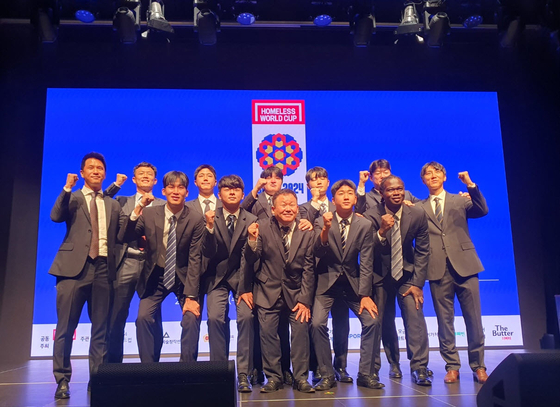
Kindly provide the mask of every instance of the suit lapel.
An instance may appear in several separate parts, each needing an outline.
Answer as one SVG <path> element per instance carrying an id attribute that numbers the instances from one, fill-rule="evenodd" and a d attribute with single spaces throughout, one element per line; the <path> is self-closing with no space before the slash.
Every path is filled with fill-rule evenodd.
<path id="1" fill-rule="evenodd" d="M 401 242 L 404 242 L 404 239 L 407 233 L 411 223 L 411 212 L 409 207 L 405 205 L 403 205 L 402 209 L 401 222 L 400 220 L 401 238 L 402 238 Z"/>
<path id="2" fill-rule="evenodd" d="M 111 217 L 111 201 L 113 201 L 113 199 L 107 196 L 106 196 L 103 198 L 105 210 L 106 224 L 106 230 L 108 233 Z"/>
<path id="3" fill-rule="evenodd" d="M 259 195 L 258 199 L 261 205 L 264 209 L 266 214 L 267 214 L 268 218 L 272 218 L 271 207 L 268 203 L 268 201 L 266 197 L 266 195 L 264 192 Z"/>
<path id="4" fill-rule="evenodd" d="M 177 220 L 176 230 L 176 234 L 177 244 L 178 244 L 183 233 L 186 227 L 187 221 L 187 216 L 189 212 L 190 208 L 186 205 L 185 205 L 182 212 L 180 216 Z"/>
<path id="5" fill-rule="evenodd" d="M 455 195 L 445 192 L 444 204 L 443 211 L 443 225 L 441 226 L 442 230 L 446 225 L 448 221 L 448 217 L 449 209 L 455 205 Z"/>
<path id="6" fill-rule="evenodd" d="M 80 205 L 82 208 L 89 223 L 91 224 L 91 220 L 90 215 L 89 208 L 87 204 L 87 199 L 86 201 L 85 196 L 81 190 L 80 190 L 76 192 L 75 197 L 80 201 Z"/>
<path id="7" fill-rule="evenodd" d="M 155 213 L 155 220 L 154 218 L 155 226 L 156 240 L 156 244 L 163 243 L 163 234 L 165 223 L 165 205 L 161 205 L 156 208 Z"/>
<path id="8" fill-rule="evenodd" d="M 430 220 L 435 226 L 441 230 L 442 228 L 441 224 L 438 222 L 433 211 L 430 199 L 429 197 L 421 203 L 422 206 L 427 215 Z"/>
<path id="9" fill-rule="evenodd" d="M 382 199 L 381 195 L 374 189 L 376 188 L 372 188 L 369 193 L 368 193 L 370 197 L 375 203 L 375 204 L 379 204 L 381 203 Z"/>
<path id="10" fill-rule="evenodd" d="M 356 237 L 360 221 L 356 215 L 352 213 L 351 221 L 346 241 L 346 248 L 349 248 L 353 243 Z M 346 255 L 349 251 L 350 250 L 345 250 L 343 254 L 343 261 L 346 256 Z"/>
<path id="11" fill-rule="evenodd" d="M 336 251 L 333 247 L 333 251 L 342 262 L 343 255 L 341 238 L 340 229 L 340 225 L 338 222 L 337 215 L 336 217 L 336 212 L 334 212 L 331 227 L 331 229 L 329 233 L 332 233 L 333 239 L 335 243 Z"/>
<path id="12" fill-rule="evenodd" d="M 330 212 L 334 214 L 336 211 L 336 206 L 331 202 L 333 201 L 329 201 L 328 204 L 328 208 L 329 212 Z"/>
<path id="13" fill-rule="evenodd" d="M 198 198 L 198 196 L 196 199 L 192 201 L 192 207 L 199 213 L 203 215 L 204 215 L 200 202 Z"/>
<path id="14" fill-rule="evenodd" d="M 223 208 L 217 208 L 215 216 L 215 220 L 216 228 L 218 232 L 222 237 L 230 251 L 231 253 L 231 241 L 227 227 L 226 222 L 226 220 L 223 212 Z"/>
<path id="15" fill-rule="evenodd" d="M 125 205 L 123 208 L 123 212 L 128 215 L 131 214 L 134 209 L 136 202 L 135 203 L 136 195 L 134 195 L 128 197 Z"/>
<path id="16" fill-rule="evenodd" d="M 287 262 L 290 263 L 294 258 L 295 254 L 297 251 L 301 243 L 303 237 L 303 233 L 305 233 L 298 229 L 297 224 L 292 234 L 292 237 L 289 249 L 288 257 Z"/>
<path id="17" fill-rule="evenodd" d="M 240 237 L 242 232 L 245 228 L 247 222 L 246 221 L 246 216 L 247 212 L 243 209 L 241 208 L 239 213 L 239 217 L 235 226 L 233 236 L 232 234 L 231 242 L 229 248 L 230 255 Z"/>
<path id="18" fill-rule="evenodd" d="M 276 243 L 277 248 L 281 256 L 284 260 L 286 263 L 286 259 L 284 253 L 284 249 L 282 235 L 280 228 L 275 220 L 275 218 L 270 219 L 272 233 L 275 235 L 275 238 L 273 239 Z"/>

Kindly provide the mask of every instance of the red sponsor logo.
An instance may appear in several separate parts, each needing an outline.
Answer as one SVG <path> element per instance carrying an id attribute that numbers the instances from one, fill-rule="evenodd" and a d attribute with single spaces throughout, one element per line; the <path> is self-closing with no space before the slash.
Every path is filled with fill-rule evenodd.
<path id="1" fill-rule="evenodd" d="M 265 100 L 252 100 L 252 124 L 305 124 L 305 117 L 304 108 L 305 102 L 302 100 L 287 100 L 283 101 Z"/>
<path id="2" fill-rule="evenodd" d="M 56 329 L 53 329 L 52 340 L 54 341 L 55 339 Z M 77 336 L 76 330 L 75 329 L 73 336 L 73 340 L 76 340 L 76 336 Z"/>

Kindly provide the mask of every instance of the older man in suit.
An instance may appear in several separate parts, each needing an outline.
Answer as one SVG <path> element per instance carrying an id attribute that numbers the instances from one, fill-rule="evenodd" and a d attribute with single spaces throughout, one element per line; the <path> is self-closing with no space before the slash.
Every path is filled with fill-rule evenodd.
<path id="1" fill-rule="evenodd" d="M 58 385 L 54 398 L 63 399 L 70 397 L 69 382 L 71 378 L 72 370 L 70 359 L 74 332 L 77 326 L 84 303 L 88 301 L 88 312 L 92 324 L 89 354 L 90 373 L 106 360 L 108 332 L 113 292 L 112 286 L 116 273 L 115 248 L 119 229 L 126 218 L 117 202 L 108 197 L 104 197 L 101 191 L 102 183 L 106 175 L 106 166 L 105 159 L 101 154 L 92 152 L 83 156 L 80 174 L 85 181 L 82 189 L 72 193 L 72 189 L 78 181 L 78 174 L 68 174 L 64 188 L 58 197 L 51 211 L 51 219 L 57 223 L 66 222 L 66 234 L 49 272 L 57 278 L 57 323 L 53 354 L 53 372 Z"/>
<path id="2" fill-rule="evenodd" d="M 407 344 L 413 381 L 418 385 L 431 386 L 431 381 L 427 369 L 429 350 L 427 330 L 423 312 L 423 288 L 426 278 L 430 247 L 427 218 L 423 210 L 417 206 L 404 206 L 405 191 L 403 181 L 397 176 L 391 175 L 382 180 L 380 186 L 383 202 L 365 212 L 364 216 L 373 223 L 374 237 L 374 290 L 380 318 L 385 318 L 384 311 L 387 304 L 392 305 L 396 298 L 402 313 L 407 340 Z M 379 354 L 379 347 L 374 350 Z M 395 318 L 391 312 L 390 318 Z"/>
<path id="3" fill-rule="evenodd" d="M 240 278 L 243 273 L 240 269 L 242 250 L 247 240 L 247 230 L 249 225 L 257 221 L 257 217 L 239 207 L 243 198 L 244 184 L 238 175 L 229 175 L 221 178 L 218 184 L 219 197 L 222 204 L 215 211 L 209 210 L 205 214 L 209 236 L 202 252 L 208 263 L 205 267 L 201 282 L 201 293 L 207 295 L 208 331 L 210 350 L 210 360 L 228 360 L 230 334 L 229 323 L 229 295 L 232 294 L 236 302 L 237 320 L 237 356 L 238 392 L 251 392 L 252 388 L 248 378 L 253 369 L 253 345 L 254 341 L 253 298 L 251 291 L 252 280 Z M 244 283 L 249 285 L 244 290 L 239 286 Z"/>
<path id="4" fill-rule="evenodd" d="M 317 277 L 317 288 L 313 308 L 312 335 L 318 362 L 322 377 L 314 389 L 324 391 L 336 386 L 333 367 L 331 361 L 331 354 L 327 324 L 329 312 L 335 300 L 343 300 L 359 319 L 362 326 L 359 367 L 357 381 L 358 386 L 380 390 L 383 386 L 374 375 L 375 349 L 379 348 L 381 323 L 377 317 L 377 307 L 372 298 L 373 276 L 373 246 L 372 225 L 370 221 L 353 213 L 353 209 L 356 202 L 355 184 L 349 180 L 339 180 L 332 186 L 331 191 L 336 209 L 335 213 L 327 212 L 317 221 L 315 227 L 317 236 L 314 248 L 315 255 L 319 260 L 316 271 Z"/>
<path id="5" fill-rule="evenodd" d="M 205 222 L 203 216 L 184 203 L 188 192 L 188 177 L 181 171 L 171 171 L 164 175 L 164 187 L 162 192 L 168 202 L 163 206 L 145 207 L 155 200 L 152 194 L 145 194 L 132 212 L 126 228 L 125 241 L 135 240 L 142 236 L 146 238 L 146 257 L 137 287 L 138 293 L 141 298 L 136 323 L 139 354 L 142 362 L 159 362 L 163 340 L 163 331 L 161 315 L 161 304 L 169 294 L 174 293 L 183 311 L 180 361 L 189 362 L 196 360 L 198 352 L 198 341 L 200 326 L 199 284 L 200 280 L 202 249 L 201 245 L 205 232 Z"/>
<path id="6" fill-rule="evenodd" d="M 283 376 L 281 362 L 281 347 L 278 329 L 281 314 L 285 314 L 291 328 L 291 357 L 294 370 L 293 387 L 301 392 L 310 393 L 315 391 L 307 381 L 309 370 L 309 323 L 315 283 L 313 250 L 314 238 L 314 231 L 302 231 L 298 229 L 296 219 L 298 212 L 297 196 L 292 190 L 284 189 L 276 193 L 272 199 L 272 213 L 274 217 L 269 220 L 264 219 L 249 226 L 249 237 L 244 252 L 244 260 L 250 265 L 244 268 L 248 274 L 252 271 L 251 265 L 260 260 L 261 266 L 254 278 L 253 296 L 261 328 L 260 333 L 264 370 L 268 381 L 260 390 L 265 393 L 273 392 L 283 387 Z"/>
<path id="7" fill-rule="evenodd" d="M 484 360 L 484 333 L 482 324 L 478 273 L 484 270 L 470 236 L 468 226 L 468 219 L 484 217 L 488 212 L 486 201 L 478 187 L 471 179 L 468 172 L 459 172 L 459 178 L 467 187 L 470 198 L 446 192 L 443 185 L 446 180 L 446 169 L 438 162 L 429 162 L 421 168 L 421 178 L 431 194 L 420 204 L 428 216 L 431 253 L 428 274 L 434 307 L 438 322 L 438 334 L 441 355 L 446 363 L 445 383 L 454 383 L 459 380 L 460 358 L 455 344 L 454 313 L 454 300 L 456 295 L 461 307 L 467 331 L 469 365 L 474 374 L 474 379 L 480 383 L 486 382 L 487 376 Z"/>
<path id="8" fill-rule="evenodd" d="M 139 277 L 145 261 L 144 236 L 136 240 L 118 246 L 117 259 L 117 277 L 114 285 L 115 291 L 113 308 L 110 327 L 110 336 L 108 350 L 108 363 L 121 363 L 123 359 L 123 352 L 124 332 L 131 302 L 134 295 Z M 129 196 L 119 196 L 115 199 L 121 206 L 125 215 L 129 216 L 145 194 L 152 194 L 153 188 L 157 183 L 157 169 L 153 164 L 146 162 L 141 162 L 133 168 L 133 182 L 136 186 L 136 194 Z M 127 177 L 123 174 L 117 174 L 117 181 L 105 190 L 105 195 L 112 197 L 117 194 Z M 158 197 L 147 206 L 165 205 L 165 200 Z"/>

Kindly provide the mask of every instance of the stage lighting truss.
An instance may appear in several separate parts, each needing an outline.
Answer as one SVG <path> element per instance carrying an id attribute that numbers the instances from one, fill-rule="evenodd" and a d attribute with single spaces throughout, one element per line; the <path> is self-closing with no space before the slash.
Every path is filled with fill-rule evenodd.
<path id="1" fill-rule="evenodd" d="M 219 9 L 219 5 L 210 0 L 194 0 L 193 7 L 194 5 L 194 13 L 193 20 L 195 32 L 198 32 L 199 40 L 200 44 L 205 45 L 215 45 L 217 41 L 217 34 L 220 30 L 220 21 L 218 15 Z"/>
<path id="2" fill-rule="evenodd" d="M 134 44 L 137 40 L 137 32 L 140 30 L 141 4 L 140 0 L 124 0 L 116 12 L 113 19 L 113 28 L 118 34 L 120 41 L 125 44 Z"/>

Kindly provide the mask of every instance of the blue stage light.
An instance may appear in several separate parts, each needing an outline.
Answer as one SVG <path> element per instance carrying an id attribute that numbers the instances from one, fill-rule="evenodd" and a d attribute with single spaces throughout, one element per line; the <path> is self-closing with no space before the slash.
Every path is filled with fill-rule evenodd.
<path id="1" fill-rule="evenodd" d="M 95 16 L 90 11 L 86 10 L 79 10 L 75 12 L 75 15 L 76 19 L 82 22 L 87 23 L 91 23 L 95 21 Z"/>
<path id="2" fill-rule="evenodd" d="M 472 15 L 468 17 L 463 21 L 464 28 L 473 28 L 479 26 L 483 21 L 483 20 L 482 16 L 478 15 Z"/>
<path id="3" fill-rule="evenodd" d="M 237 18 L 237 22 L 242 25 L 250 25 L 254 23 L 256 19 L 255 20 L 255 16 L 251 13 L 240 13 Z"/>
<path id="4" fill-rule="evenodd" d="M 323 14 L 325 15 L 320 15 L 315 18 L 314 20 L 314 24 L 318 26 L 322 27 L 330 25 L 332 21 L 332 17 L 329 15 Z"/>

